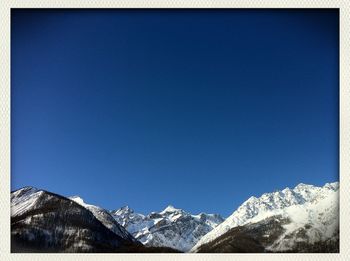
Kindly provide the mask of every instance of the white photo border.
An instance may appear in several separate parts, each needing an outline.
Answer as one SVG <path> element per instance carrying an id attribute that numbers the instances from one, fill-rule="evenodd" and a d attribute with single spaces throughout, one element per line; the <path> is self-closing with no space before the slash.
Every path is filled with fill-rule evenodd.
<path id="1" fill-rule="evenodd" d="M 53 261 L 72 260 L 76 261 L 83 260 L 126 260 L 134 261 L 142 259 L 149 261 L 167 260 L 171 261 L 184 260 L 257 260 L 282 260 L 286 261 L 305 260 L 339 260 L 346 261 L 350 256 L 350 151 L 350 35 L 350 0 L 321 0 L 317 1 L 305 0 L 220 0 L 166 0 L 162 1 L 146 0 L 125 0 L 121 1 L 115 0 L 2 0 L 0 12 L 1 21 L 0 25 L 1 43 L 0 62 L 1 66 L 0 85 L 0 209 L 0 260 L 19 261 L 24 260 Z M 10 16 L 12 8 L 339 8 L 340 22 L 340 38 L 339 103 L 339 165 L 340 197 L 340 253 L 330 254 L 196 254 L 70 254 L 25 254 L 11 253 L 10 246 L 10 183 L 11 172 L 10 159 L 11 154 L 10 135 L 11 96 L 10 87 Z"/>

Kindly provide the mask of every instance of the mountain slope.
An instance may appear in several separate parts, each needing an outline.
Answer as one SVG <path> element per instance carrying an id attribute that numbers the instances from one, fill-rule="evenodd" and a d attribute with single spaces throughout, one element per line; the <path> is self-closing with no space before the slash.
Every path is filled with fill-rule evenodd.
<path id="1" fill-rule="evenodd" d="M 208 243 L 203 244 L 197 248 L 197 253 L 255 253 L 278 252 L 307 253 L 339 253 L 339 234 L 336 230 L 333 237 L 322 240 L 316 240 L 312 239 L 307 235 L 311 232 L 314 232 L 312 226 L 308 225 L 299 228 L 292 233 L 286 234 L 285 225 L 291 224 L 292 221 L 279 215 L 274 215 L 256 223 L 249 223 L 243 226 L 234 227 L 227 232 Z M 287 248 L 280 249 L 274 248 L 274 242 L 284 242 L 288 244 Z"/>
<path id="2" fill-rule="evenodd" d="M 261 245 L 268 251 L 289 251 L 295 248 L 298 242 L 303 242 L 310 245 L 319 242 L 323 242 L 337 237 L 339 226 L 338 214 L 339 212 L 338 198 L 339 192 L 339 183 L 326 183 L 324 187 L 317 187 L 310 185 L 300 184 L 292 190 L 288 188 L 281 191 L 263 194 L 260 198 L 252 197 L 245 202 L 229 217 L 221 224 L 206 235 L 195 245 L 191 251 L 195 252 L 212 249 L 214 249 L 210 247 L 211 243 L 217 245 L 219 237 L 226 240 L 233 232 L 239 229 L 233 230 L 231 229 L 239 227 L 240 231 L 248 229 L 251 224 L 258 225 L 272 217 L 281 217 L 285 223 L 280 231 L 279 238 L 270 245 Z M 304 238 L 299 237 L 302 233 Z"/>
<path id="3" fill-rule="evenodd" d="M 146 216 L 141 214 L 136 213 L 127 206 L 112 212 L 113 217 L 131 233 L 134 237 L 147 246 L 164 247 L 170 247 L 185 252 L 191 249 L 201 237 L 206 234 L 223 221 L 221 216 L 213 214 L 206 214 L 202 213 L 198 215 L 192 215 L 180 209 L 177 209 L 172 206 L 169 206 L 159 213 L 153 212 Z"/>
<path id="4" fill-rule="evenodd" d="M 77 196 L 73 196 L 68 198 L 74 201 L 88 210 L 104 225 L 113 232 L 119 236 L 127 240 L 134 241 L 132 242 L 137 242 L 137 241 L 130 233 L 126 231 L 126 229 L 117 222 L 108 211 L 100 207 L 94 205 L 86 204 L 82 198 Z"/>
<path id="5" fill-rule="evenodd" d="M 139 244 L 116 234 L 103 225 L 90 211 L 73 201 L 69 199 L 56 194 L 30 187 L 26 187 L 11 193 L 11 252 L 114 252 L 127 251 L 128 248 L 137 248 Z"/>
<path id="6" fill-rule="evenodd" d="M 252 197 L 246 201 L 224 221 L 219 215 L 205 214 L 192 215 L 180 209 L 169 206 L 160 212 L 153 212 L 147 215 L 138 214 L 128 207 L 124 207 L 110 212 L 102 208 L 85 203 L 80 197 L 67 198 L 44 190 L 40 190 L 32 187 L 26 187 L 11 193 L 11 252 L 127 252 L 140 253 L 189 251 L 196 252 L 339 252 L 339 182 L 325 184 L 323 187 L 301 184 L 292 189 L 287 188 L 282 190 L 263 194 L 260 198 Z"/>

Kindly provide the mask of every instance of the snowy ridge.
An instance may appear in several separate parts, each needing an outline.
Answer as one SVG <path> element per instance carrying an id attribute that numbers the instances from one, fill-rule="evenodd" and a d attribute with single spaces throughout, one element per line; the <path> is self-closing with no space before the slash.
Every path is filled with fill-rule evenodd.
<path id="1" fill-rule="evenodd" d="M 32 209 L 36 207 L 36 203 L 41 195 L 44 192 L 33 187 L 28 186 L 16 191 L 11 193 L 11 215 L 12 217 L 19 216 Z"/>
<path id="2" fill-rule="evenodd" d="M 125 206 L 117 210 L 111 212 L 112 215 L 115 220 L 125 228 L 127 229 L 129 233 L 133 234 L 133 235 L 142 229 L 142 227 L 148 226 L 144 223 L 145 216 L 141 214 L 136 213 L 130 208 L 127 206 Z"/>
<path id="3" fill-rule="evenodd" d="M 320 251 L 326 246 L 331 252 L 339 248 L 339 182 L 327 183 L 321 187 L 301 183 L 292 189 L 288 188 L 270 193 L 265 193 L 258 197 L 250 197 L 225 220 L 220 215 L 202 213 L 195 215 L 170 205 L 160 212 L 152 212 L 146 216 L 135 212 L 127 206 L 114 211 L 108 211 L 100 207 L 85 203 L 83 199 L 77 196 L 68 198 L 42 190 L 31 187 L 25 187 L 11 193 L 11 201 L 12 235 L 19 240 L 31 240 L 38 233 L 42 233 L 36 240 L 45 245 L 50 240 L 64 249 L 65 244 L 61 245 L 61 237 L 75 235 L 67 241 L 70 245 L 68 249 L 79 249 L 83 251 L 98 248 L 101 239 L 107 247 L 114 249 L 116 245 L 121 244 L 125 241 L 140 246 L 139 241 L 147 246 L 162 247 L 168 247 L 185 252 L 202 252 L 210 249 L 224 251 L 229 246 L 233 252 L 236 247 L 248 247 L 235 236 L 242 236 L 243 230 L 245 238 L 253 238 L 249 245 L 260 244 L 258 250 L 277 252 L 292 251 L 314 251 L 316 246 Z M 59 226 L 46 221 L 59 216 L 64 222 Z M 66 227 L 68 219 L 81 220 Z M 75 245 L 85 238 L 90 241 L 84 245 Z M 43 239 L 48 228 L 55 232 Z M 40 224 L 48 227 L 41 230 L 36 230 Z M 23 231 L 24 226 L 28 231 Z M 55 210 L 47 212 L 51 208 Z"/>
<path id="4" fill-rule="evenodd" d="M 324 241 L 328 239 L 333 239 L 337 238 L 339 226 L 339 220 L 338 216 L 339 210 L 339 192 L 330 190 L 324 195 L 302 205 L 294 205 L 278 211 L 282 217 L 288 217 L 291 221 L 289 224 L 283 225 L 285 232 L 270 246 L 266 249 L 273 251 L 285 251 L 290 249 L 294 246 L 295 242 L 299 242 L 304 241 L 311 244 L 320 241 Z M 299 229 L 307 227 L 304 238 L 296 237 L 296 234 L 301 230 Z M 253 218 L 252 222 L 254 222 Z"/>
<path id="5" fill-rule="evenodd" d="M 73 196 L 68 198 L 74 201 L 88 210 L 104 225 L 113 232 L 119 236 L 125 239 L 136 242 L 137 240 L 126 231 L 126 229 L 117 222 L 108 211 L 100 207 L 93 205 L 85 203 L 83 199 L 81 197 L 77 196 Z"/>
<path id="6" fill-rule="evenodd" d="M 39 208 L 41 205 L 41 196 L 45 194 L 46 199 L 51 196 L 44 191 L 36 188 L 28 186 L 18 190 L 11 193 L 11 217 L 14 217 L 22 215 L 31 210 Z M 96 206 L 87 204 L 83 200 L 83 199 L 77 196 L 69 198 L 69 199 L 74 201 L 88 210 L 104 225 L 113 232 L 119 236 L 125 239 L 136 242 L 137 240 L 128 233 L 124 228 L 124 227 L 118 224 L 108 211 Z"/>
<path id="7" fill-rule="evenodd" d="M 162 246 L 174 248 L 185 252 L 191 249 L 202 236 L 206 234 L 223 221 L 222 217 L 218 215 L 201 213 L 197 215 L 192 215 L 181 209 L 178 209 L 170 205 L 160 212 L 152 212 L 148 215 L 144 215 L 136 213 L 127 206 L 112 212 L 112 214 L 119 224 L 123 225 L 133 236 L 145 245 L 150 246 Z"/>
<path id="8" fill-rule="evenodd" d="M 264 193 L 260 198 L 251 197 L 246 201 L 230 216 L 222 223 L 200 239 L 191 251 L 194 252 L 202 245 L 211 241 L 222 235 L 232 228 L 250 223 L 258 222 L 268 217 L 281 214 L 284 216 L 289 216 L 293 221 L 296 220 L 301 221 L 299 222 L 292 222 L 291 226 L 297 226 L 300 222 L 314 222 L 311 218 L 318 214 L 318 209 L 322 209 L 318 203 L 325 199 L 324 205 L 332 199 L 335 206 L 337 206 L 334 200 L 338 194 L 339 184 L 338 182 L 324 184 L 324 187 L 318 187 L 301 183 L 294 188 L 295 189 L 286 188 L 280 191 L 269 193 Z M 303 221 L 297 218 L 303 216 Z M 336 207 L 332 213 L 337 211 Z"/>
<path id="9" fill-rule="evenodd" d="M 31 187 L 26 187 L 11 193 L 11 252 L 99 252 L 103 251 L 112 252 L 117 251 L 122 247 L 139 247 L 140 243 L 118 235 L 101 222 L 91 211 L 70 199 L 60 195 L 43 190 L 39 190 Z M 119 226 L 121 231 L 125 230 L 107 213 L 116 226 Z M 131 238 L 131 235 L 126 232 Z"/>

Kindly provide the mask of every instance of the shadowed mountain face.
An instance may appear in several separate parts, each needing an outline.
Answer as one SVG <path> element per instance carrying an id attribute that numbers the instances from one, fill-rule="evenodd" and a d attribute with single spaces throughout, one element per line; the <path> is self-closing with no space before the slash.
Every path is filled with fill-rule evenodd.
<path id="1" fill-rule="evenodd" d="M 197 215 L 193 215 L 171 206 L 158 213 L 154 212 L 148 215 L 137 214 L 128 207 L 124 207 L 115 211 L 108 211 L 100 207 L 88 204 L 78 197 L 67 198 L 44 190 L 39 190 L 29 186 L 11 193 L 11 252 L 66 252 L 77 253 L 81 252 L 154 253 L 187 252 L 214 253 L 227 253 L 231 252 L 246 253 L 276 252 L 313 253 L 326 253 L 339 252 L 339 183 L 329 183 L 322 187 L 301 184 L 292 190 L 288 189 L 271 193 L 265 193 L 259 198 L 251 197 L 245 202 L 224 221 L 219 215 L 202 213 Z"/>
<path id="2" fill-rule="evenodd" d="M 135 248 L 141 244 L 126 237 L 124 238 L 108 229 L 89 211 L 75 202 L 64 197 L 45 191 L 29 187 L 11 193 L 12 214 L 11 212 L 11 233 L 12 239 L 11 252 L 79 252 L 113 252 L 126 251 L 130 247 Z"/>
<path id="3" fill-rule="evenodd" d="M 325 253 L 330 252 L 339 252 L 339 183 L 329 183 L 322 187 L 315 187 L 310 185 L 300 184 L 293 190 L 286 189 L 272 193 L 265 193 L 259 198 L 252 197 L 242 204 L 235 212 L 216 228 L 203 237 L 191 251 L 194 252 L 321 252 Z"/>
<path id="4" fill-rule="evenodd" d="M 198 248 L 197 252 L 216 253 L 228 253 L 232 252 L 241 253 L 255 253 L 270 252 L 265 249 L 267 245 L 272 243 L 282 234 L 284 230 L 282 225 L 289 223 L 289 220 L 281 219 L 281 217 L 272 217 L 258 223 L 241 226 L 230 229 L 229 231 L 210 242 L 202 245 Z"/>
<path id="5" fill-rule="evenodd" d="M 293 217 L 292 222 L 288 230 L 292 230 L 309 223 L 319 229 L 319 233 L 328 236 L 336 229 L 339 213 L 339 205 L 338 201 L 339 189 L 339 182 L 327 183 L 322 187 L 318 187 L 301 183 L 293 189 L 288 188 L 270 193 L 264 193 L 260 198 L 251 197 L 247 200 L 229 216 L 226 220 L 200 239 L 191 251 L 195 252 L 197 248 L 203 244 L 209 243 L 230 230 L 232 228 L 239 226 L 243 226 L 249 223 L 256 223 L 268 217 L 276 215 L 282 215 L 288 217 Z M 279 248 L 285 250 L 290 247 L 282 243 Z M 325 226 L 322 222 L 330 223 L 330 226 Z"/>
<path id="6" fill-rule="evenodd" d="M 333 237 L 323 241 L 315 241 L 313 242 L 307 234 L 311 227 L 312 226 L 307 226 L 301 227 L 296 231 L 290 235 L 286 236 L 285 240 L 293 238 L 295 241 L 288 250 L 277 250 L 272 247 L 276 242 L 282 238 L 286 231 L 283 225 L 287 225 L 291 223 L 289 219 L 278 216 L 273 216 L 259 222 L 242 226 L 234 227 L 224 234 L 210 242 L 202 245 L 197 250 L 198 253 L 257 253 L 280 252 L 303 253 L 339 253 L 339 234 L 336 230 Z"/>
<path id="7" fill-rule="evenodd" d="M 29 187 L 26 187 L 11 193 L 11 252 L 23 253 L 40 252 L 54 252 L 77 253 L 82 252 L 101 253 L 178 253 L 178 250 L 166 247 L 145 247 L 130 234 L 110 215 L 108 211 L 96 206 L 85 204 L 81 199 L 73 198 L 73 200 L 50 192 Z"/>
<path id="8" fill-rule="evenodd" d="M 68 198 L 74 201 L 88 210 L 105 226 L 110 230 L 121 237 L 129 241 L 136 242 L 138 242 L 130 233 L 126 231 L 126 229 L 117 222 L 108 211 L 100 207 L 93 205 L 88 204 L 83 201 L 83 199 L 77 196 L 76 196 Z"/>

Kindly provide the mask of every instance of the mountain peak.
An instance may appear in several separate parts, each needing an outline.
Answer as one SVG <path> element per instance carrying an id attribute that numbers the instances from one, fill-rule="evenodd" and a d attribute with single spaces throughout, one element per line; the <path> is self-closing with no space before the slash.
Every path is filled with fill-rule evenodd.
<path id="1" fill-rule="evenodd" d="M 245 201 L 247 202 L 253 202 L 258 200 L 258 198 L 254 196 L 252 196 L 248 198 L 249 199 Z"/>
<path id="2" fill-rule="evenodd" d="M 113 252 L 115 248 L 122 246 L 126 243 L 136 247 L 140 244 L 120 225 L 115 220 L 107 211 L 96 206 L 88 205 L 82 206 L 83 200 L 78 196 L 68 198 L 45 190 L 37 190 L 30 187 L 25 188 L 11 193 L 11 218 L 16 217 L 16 224 L 11 223 L 11 232 L 15 243 L 30 249 L 34 246 L 35 252 L 52 252 L 52 250 L 60 252 L 85 252 L 88 250 L 94 252 L 106 251 L 106 249 Z M 71 204 L 75 200 L 78 204 Z M 104 241 L 97 241 L 100 237 Z M 50 209 L 49 213 L 46 209 Z"/>
<path id="3" fill-rule="evenodd" d="M 311 191 L 323 188 L 324 187 L 328 184 L 329 184 L 331 183 L 327 183 L 322 187 L 321 185 L 320 187 L 308 184 L 303 183 L 299 183 L 298 185 L 294 187 L 293 191 L 296 192 Z"/>
<path id="4" fill-rule="evenodd" d="M 118 209 L 112 211 L 110 212 L 115 213 L 119 215 L 120 215 L 124 213 L 125 214 L 129 214 L 134 213 L 134 210 L 127 205 L 124 206 Z"/>
<path id="5" fill-rule="evenodd" d="M 76 196 L 72 196 L 68 198 L 70 199 L 81 205 L 85 205 L 85 203 L 83 199 L 79 196 L 75 195 Z"/>
<path id="6" fill-rule="evenodd" d="M 135 211 L 132 209 L 127 205 L 122 207 L 121 206 L 120 210 L 126 212 L 132 213 Z"/>
<path id="7" fill-rule="evenodd" d="M 176 208 L 172 205 L 168 205 L 165 209 L 160 212 L 152 212 L 146 215 L 124 211 L 129 208 L 126 206 L 115 211 L 111 211 L 113 216 L 117 222 L 126 228 L 128 232 L 132 234 L 136 239 L 147 246 L 164 247 L 170 247 L 185 252 L 191 249 L 198 241 L 202 237 L 223 221 L 223 219 L 220 215 L 203 213 L 196 215 L 192 215 L 181 209 Z"/>
<path id="8" fill-rule="evenodd" d="M 313 185 L 311 185 L 303 183 L 299 183 L 295 188 L 302 188 L 309 187 L 313 187 Z"/>
<path id="9" fill-rule="evenodd" d="M 39 191 L 38 189 L 32 186 L 27 186 L 23 187 L 17 190 L 10 192 L 13 193 L 22 193 L 32 191 L 30 192 L 35 192 Z"/>
<path id="10" fill-rule="evenodd" d="M 332 183 L 326 183 L 324 186 L 324 188 L 328 188 L 334 190 L 338 190 L 339 188 L 339 182 L 334 182 Z"/>
<path id="11" fill-rule="evenodd" d="M 338 182 L 327 183 L 322 187 L 318 187 L 302 183 L 299 184 L 292 190 L 287 187 L 281 191 L 277 191 L 263 194 L 258 198 L 252 196 L 236 209 L 225 221 L 203 237 L 200 240 L 193 249 L 195 249 L 199 246 L 212 240 L 225 233 L 231 228 L 244 225 L 250 222 L 257 222 L 262 220 L 269 216 L 275 215 L 278 213 L 284 213 L 283 210 L 289 207 L 297 205 L 301 206 L 305 204 L 315 204 L 338 190 Z"/>
<path id="12" fill-rule="evenodd" d="M 22 190 L 38 190 L 38 189 L 32 186 L 26 186 L 21 189 Z"/>
<path id="13" fill-rule="evenodd" d="M 160 213 L 172 212 L 183 211 L 183 210 L 175 208 L 173 205 L 169 205 L 161 212 Z"/>

